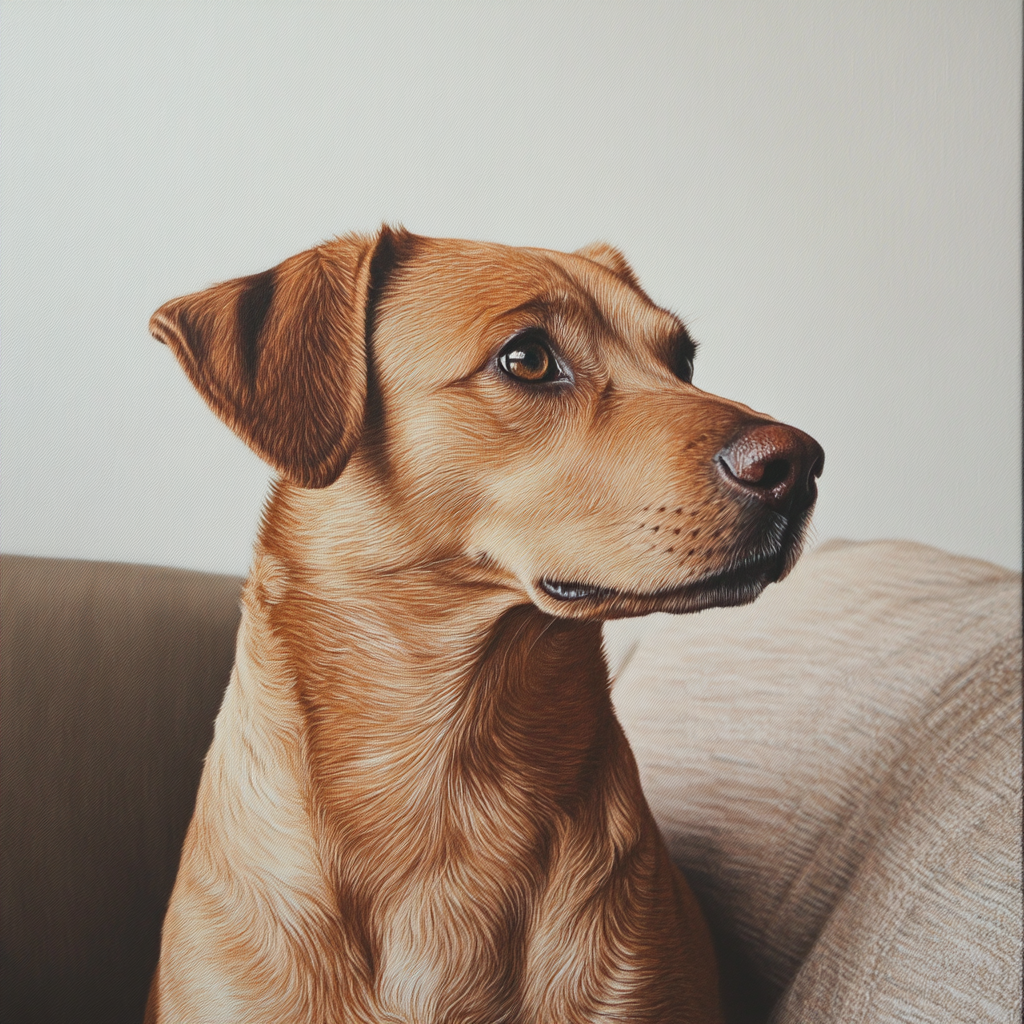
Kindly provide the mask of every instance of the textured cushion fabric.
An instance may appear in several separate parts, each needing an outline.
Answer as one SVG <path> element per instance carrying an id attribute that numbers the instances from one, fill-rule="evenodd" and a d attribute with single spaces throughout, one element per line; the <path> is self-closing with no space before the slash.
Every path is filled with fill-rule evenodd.
<path id="1" fill-rule="evenodd" d="M 2 1024 L 115 1024 L 141 1021 L 158 950 L 159 936 L 215 715 L 231 670 L 239 611 L 240 579 L 172 569 L 4 555 L 0 561 L 0 1000 Z"/>
<path id="2" fill-rule="evenodd" d="M 805 557 L 791 576 L 750 606 L 607 625 L 606 644 L 617 677 L 613 697 L 638 759 L 645 790 L 670 848 L 701 898 L 716 935 L 727 937 L 725 959 L 745 963 L 761 981 L 732 1011 L 733 1019 L 763 1019 L 774 1003 L 774 1022 L 1019 1022 L 1021 970 L 1021 618 L 1019 574 L 908 542 L 832 543 Z"/>

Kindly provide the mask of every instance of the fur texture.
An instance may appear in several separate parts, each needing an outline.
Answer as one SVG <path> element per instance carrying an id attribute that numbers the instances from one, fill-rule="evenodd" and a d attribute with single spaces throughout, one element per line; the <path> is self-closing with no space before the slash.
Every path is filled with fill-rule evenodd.
<path id="1" fill-rule="evenodd" d="M 375 237 L 347 236 L 286 261 L 274 270 L 171 302 L 153 316 L 152 331 L 170 346 L 215 411 L 282 473 L 267 504 L 245 595 L 236 664 L 217 723 L 167 918 L 147 1016 L 151 1022 L 476 1022 L 717 1021 L 715 961 L 698 907 L 668 856 L 641 791 L 633 756 L 612 709 L 599 629 L 607 617 L 748 601 L 792 566 L 813 501 L 821 451 L 807 436 L 695 388 L 688 379 L 694 346 L 679 320 L 650 302 L 621 254 L 602 243 L 571 254 L 420 237 L 385 228 Z M 516 376 L 530 358 L 548 368 L 542 381 Z M 741 437 L 744 462 L 720 462 Z"/>

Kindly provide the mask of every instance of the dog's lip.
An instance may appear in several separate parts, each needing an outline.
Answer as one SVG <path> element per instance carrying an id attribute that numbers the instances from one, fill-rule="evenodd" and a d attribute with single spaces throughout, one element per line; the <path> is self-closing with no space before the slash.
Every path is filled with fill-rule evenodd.
<path id="1" fill-rule="evenodd" d="M 556 581 L 543 577 L 539 582 L 539 587 L 548 595 L 558 601 L 598 600 L 615 596 L 621 592 L 611 588 L 601 587 L 585 584 Z"/>
<path id="2" fill-rule="evenodd" d="M 566 582 L 544 577 L 539 580 L 538 585 L 543 592 L 553 599 L 562 603 L 589 602 L 596 604 L 614 600 L 653 602 L 688 596 L 696 596 L 706 591 L 716 591 L 726 588 L 748 584 L 762 580 L 764 585 L 777 579 L 781 573 L 783 562 L 782 550 L 748 559 L 726 569 L 720 570 L 683 584 L 644 592 L 634 592 L 579 582 Z"/>

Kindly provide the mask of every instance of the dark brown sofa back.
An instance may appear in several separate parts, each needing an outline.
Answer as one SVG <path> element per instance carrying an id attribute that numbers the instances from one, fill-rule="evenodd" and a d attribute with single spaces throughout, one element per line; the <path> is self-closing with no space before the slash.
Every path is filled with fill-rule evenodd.
<path id="1" fill-rule="evenodd" d="M 240 579 L 172 569 L 0 555 L 0 1018 L 2 1024 L 115 1024 L 141 1021 L 150 977 L 157 959 L 159 934 L 218 706 L 229 677 L 239 614 Z"/>

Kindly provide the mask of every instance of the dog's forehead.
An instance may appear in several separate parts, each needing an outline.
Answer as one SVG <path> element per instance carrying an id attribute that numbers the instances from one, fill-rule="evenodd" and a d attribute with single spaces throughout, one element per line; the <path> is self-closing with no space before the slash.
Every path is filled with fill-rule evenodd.
<path id="1" fill-rule="evenodd" d="M 588 341 L 622 347 L 637 353 L 663 351 L 666 338 L 677 336 L 684 329 L 681 322 L 612 270 L 578 254 L 466 241 L 417 237 L 413 257 L 404 262 L 388 292 L 384 311 L 383 347 L 402 358 L 412 355 L 408 346 L 429 350 L 432 375 L 457 376 L 467 372 L 505 338 L 534 323 L 568 331 L 578 343 Z M 398 344 L 387 345 L 388 337 Z M 386 362 L 390 354 L 380 353 Z"/>

